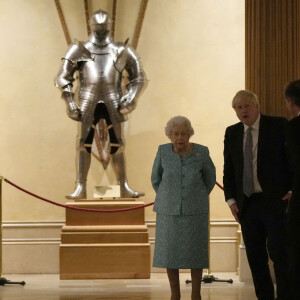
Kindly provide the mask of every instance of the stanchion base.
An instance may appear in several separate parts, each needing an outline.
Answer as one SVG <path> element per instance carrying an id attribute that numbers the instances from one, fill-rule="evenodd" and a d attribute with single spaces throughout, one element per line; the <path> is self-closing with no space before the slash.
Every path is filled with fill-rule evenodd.
<path id="1" fill-rule="evenodd" d="M 206 283 L 219 282 L 226 282 L 232 284 L 233 282 L 233 280 L 231 279 L 226 280 L 222 279 L 219 279 L 215 277 L 211 274 L 210 274 L 203 276 L 202 281 L 202 282 Z M 190 280 L 185 280 L 186 284 L 192 283 L 192 281 Z"/>
<path id="2" fill-rule="evenodd" d="M 19 282 L 15 282 L 8 280 L 5 278 L 1 277 L 0 280 L 0 285 L 13 284 L 19 284 L 24 286 L 26 283 L 23 281 Z"/>

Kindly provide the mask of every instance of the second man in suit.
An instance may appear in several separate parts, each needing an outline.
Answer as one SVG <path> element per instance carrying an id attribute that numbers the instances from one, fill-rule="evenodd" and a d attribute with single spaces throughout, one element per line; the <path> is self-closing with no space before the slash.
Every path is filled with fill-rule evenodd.
<path id="1" fill-rule="evenodd" d="M 223 179 L 225 198 L 235 219 L 240 222 L 248 260 L 252 274 L 256 295 L 259 300 L 274 300 L 274 289 L 268 263 L 269 257 L 273 261 L 277 287 L 277 300 L 287 299 L 289 285 L 286 213 L 287 204 L 290 197 L 290 174 L 285 149 L 285 131 L 286 119 L 261 115 L 259 105 L 256 95 L 250 91 L 240 90 L 233 99 L 232 105 L 240 122 L 226 129 L 224 144 L 224 175 Z"/>
<path id="2" fill-rule="evenodd" d="M 300 80 L 295 80 L 288 84 L 285 91 L 286 103 L 288 109 L 293 119 L 289 121 L 287 125 L 287 147 L 290 160 L 294 171 L 293 186 L 293 192 L 292 197 L 289 203 L 288 216 L 288 227 L 290 240 L 291 254 L 291 293 L 290 300 L 300 300 L 300 225 Z"/>

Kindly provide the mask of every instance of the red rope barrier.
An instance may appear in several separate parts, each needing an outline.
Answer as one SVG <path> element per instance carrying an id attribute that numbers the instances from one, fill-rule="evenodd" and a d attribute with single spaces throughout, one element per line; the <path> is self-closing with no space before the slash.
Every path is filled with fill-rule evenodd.
<path id="1" fill-rule="evenodd" d="M 216 184 L 221 190 L 224 190 L 223 186 L 221 186 L 217 181 Z"/>
<path id="2" fill-rule="evenodd" d="M 84 211 L 95 212 L 103 212 L 107 213 L 116 212 L 128 211 L 150 206 L 154 204 L 154 202 L 153 202 L 139 206 L 132 207 L 119 209 L 109 210 L 93 209 L 76 207 L 74 206 L 64 205 L 54 201 L 52 201 L 43 197 L 37 195 L 17 185 L 9 180 L 5 178 L 4 177 L 4 181 L 18 189 L 32 196 L 41 200 L 57 206 L 62 207 L 69 209 Z M 224 190 L 224 189 L 217 181 L 216 184 L 220 189 Z"/>
<path id="3" fill-rule="evenodd" d="M 150 206 L 154 204 L 154 202 L 149 203 L 144 205 L 127 208 L 118 209 L 110 210 L 93 209 L 85 208 L 81 208 L 73 206 L 65 205 L 55 202 L 45 198 L 39 196 L 24 189 L 5 178 L 4 177 L 4 181 L 18 189 L 32 196 L 41 200 L 52 204 L 58 206 L 63 207 L 69 209 L 85 211 L 94 212 L 106 212 L 104 213 L 119 212 L 133 210 L 145 207 Z"/>

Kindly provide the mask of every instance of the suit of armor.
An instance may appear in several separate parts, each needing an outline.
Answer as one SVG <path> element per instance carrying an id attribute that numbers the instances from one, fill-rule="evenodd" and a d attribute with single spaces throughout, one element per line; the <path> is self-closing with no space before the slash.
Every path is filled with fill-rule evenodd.
<path id="1" fill-rule="evenodd" d="M 91 145 L 87 145 L 86 141 L 91 130 L 95 118 L 97 118 L 96 107 L 100 104 L 107 112 L 111 125 L 110 137 L 114 139 L 114 145 L 111 149 L 111 156 L 114 170 L 120 187 L 121 197 L 138 197 L 144 194 L 133 190 L 128 186 L 124 158 L 124 142 L 122 136 L 121 123 L 127 119 L 127 114 L 135 109 L 137 100 L 147 83 L 147 79 L 137 56 L 133 49 L 125 43 L 115 43 L 110 35 L 111 21 L 107 13 L 100 10 L 94 13 L 90 18 L 91 34 L 87 42 L 76 42 L 71 44 L 62 60 L 61 68 L 55 80 L 55 84 L 60 89 L 67 108 L 67 113 L 70 118 L 79 122 L 77 141 L 77 152 L 76 161 L 77 177 L 74 192 L 65 197 L 71 199 L 77 199 L 86 198 L 86 181 L 91 159 Z M 127 70 L 129 82 L 126 86 L 127 90 L 123 95 L 121 84 L 123 70 Z M 74 95 L 72 83 L 75 79 L 75 72 L 78 72 L 77 88 Z"/>

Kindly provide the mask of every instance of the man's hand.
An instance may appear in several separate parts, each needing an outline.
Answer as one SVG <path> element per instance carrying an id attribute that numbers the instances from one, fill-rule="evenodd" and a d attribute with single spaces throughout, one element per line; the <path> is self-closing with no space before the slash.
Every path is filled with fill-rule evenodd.
<path id="1" fill-rule="evenodd" d="M 292 192 L 289 192 L 285 194 L 282 198 L 283 201 L 289 201 L 290 200 L 292 196 Z"/>
<path id="2" fill-rule="evenodd" d="M 236 203 L 235 203 L 231 205 L 230 206 L 230 207 L 232 214 L 237 222 L 240 223 L 239 214 L 239 209 Z"/>
<path id="3" fill-rule="evenodd" d="M 289 191 L 289 192 L 285 194 L 282 198 L 283 201 L 285 201 L 289 202 L 292 196 L 292 191 Z M 287 204 L 286 213 L 288 213 L 288 206 Z"/>

